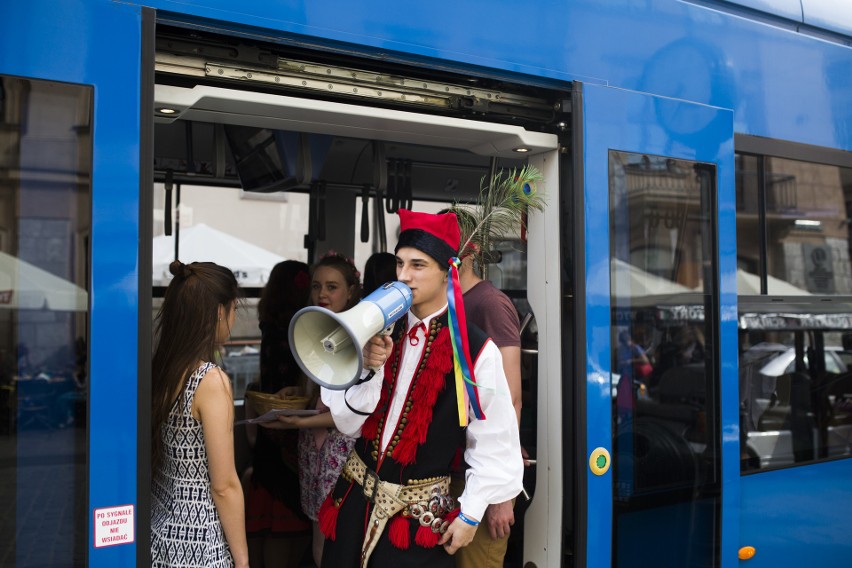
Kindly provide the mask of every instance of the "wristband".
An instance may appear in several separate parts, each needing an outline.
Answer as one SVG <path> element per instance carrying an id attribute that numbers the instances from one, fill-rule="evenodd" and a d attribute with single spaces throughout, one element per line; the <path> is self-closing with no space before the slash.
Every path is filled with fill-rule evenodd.
<path id="1" fill-rule="evenodd" d="M 458 518 L 461 520 L 465 523 L 471 526 L 477 527 L 480 523 L 479 521 L 476 521 L 460 512 L 459 511 Z"/>

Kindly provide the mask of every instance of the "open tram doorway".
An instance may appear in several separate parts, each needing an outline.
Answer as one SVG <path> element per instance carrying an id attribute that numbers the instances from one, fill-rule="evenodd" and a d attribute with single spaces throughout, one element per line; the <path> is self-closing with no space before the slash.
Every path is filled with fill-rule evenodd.
<path id="1" fill-rule="evenodd" d="M 537 464 L 527 469 L 525 487 L 533 500 L 518 496 L 516 530 L 507 555 L 507 566 L 521 566 L 529 560 L 540 566 L 571 564 L 574 536 L 572 454 L 561 455 L 573 440 L 571 402 L 572 370 L 570 316 L 573 297 L 561 272 L 573 266 L 565 256 L 573 249 L 561 243 L 567 188 L 559 182 L 569 158 L 570 93 L 566 90 L 518 85 L 499 80 L 395 64 L 332 52 L 319 52 L 160 25 L 157 32 L 156 73 L 154 91 L 154 171 L 152 239 L 169 236 L 182 261 L 201 260 L 184 256 L 188 233 L 204 224 L 281 258 L 313 263 L 331 249 L 353 259 L 359 271 L 372 253 L 393 250 L 397 234 L 396 209 L 436 212 L 456 202 L 476 202 L 484 179 L 531 163 L 542 171 L 549 208 L 522 234 L 507 236 L 482 273 L 513 300 L 522 323 L 522 444 Z M 242 399 L 247 387 L 259 379 L 257 302 L 272 266 L 258 266 L 256 271 L 234 267 L 247 295 L 222 361 L 233 380 L 238 414 L 245 409 Z M 235 428 L 238 469 L 250 466 L 252 457 L 244 427 Z M 153 308 L 155 313 L 168 278 L 152 271 Z M 550 332 L 546 347 L 541 342 L 545 328 Z"/>

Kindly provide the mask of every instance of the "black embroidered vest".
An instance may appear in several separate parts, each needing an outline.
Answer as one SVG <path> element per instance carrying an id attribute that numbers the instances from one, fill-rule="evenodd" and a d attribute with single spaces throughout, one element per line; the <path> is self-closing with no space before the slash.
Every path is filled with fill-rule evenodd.
<path id="1" fill-rule="evenodd" d="M 384 367 L 385 376 L 382 397 L 373 416 L 368 420 L 355 446 L 356 451 L 367 466 L 378 473 L 380 479 L 399 484 L 407 484 L 411 480 L 421 480 L 449 475 L 454 461 L 465 446 L 465 429 L 459 425 L 455 379 L 453 371 L 452 352 L 446 313 L 433 319 L 427 334 L 427 343 L 406 397 L 402 413 L 397 424 L 386 423 L 387 414 L 397 383 L 396 376 L 401 359 L 406 329 L 399 329 L 394 335 L 394 351 Z M 472 361 L 476 361 L 488 337 L 480 329 L 471 324 L 467 329 Z M 379 453 L 380 441 L 386 428 L 393 428 L 395 432 L 383 455 Z"/>

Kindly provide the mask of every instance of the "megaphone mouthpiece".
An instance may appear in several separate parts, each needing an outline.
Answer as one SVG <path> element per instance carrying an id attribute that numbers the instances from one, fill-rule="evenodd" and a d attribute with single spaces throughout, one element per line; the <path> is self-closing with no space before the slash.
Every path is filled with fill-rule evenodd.
<path id="1" fill-rule="evenodd" d="M 360 380 L 363 363 L 362 349 L 371 337 L 389 330 L 411 308 L 412 296 L 410 288 L 401 282 L 394 281 L 386 283 L 349 310 L 338 314 L 317 306 L 306 307 L 295 314 L 289 326 L 290 348 L 299 366 L 311 380 L 324 387 L 335 390 L 343 390 Z"/>
<path id="2" fill-rule="evenodd" d="M 343 327 L 339 327 L 322 340 L 322 345 L 326 352 L 331 353 L 335 353 L 346 345 L 351 344 L 351 338 L 350 336 Z"/>

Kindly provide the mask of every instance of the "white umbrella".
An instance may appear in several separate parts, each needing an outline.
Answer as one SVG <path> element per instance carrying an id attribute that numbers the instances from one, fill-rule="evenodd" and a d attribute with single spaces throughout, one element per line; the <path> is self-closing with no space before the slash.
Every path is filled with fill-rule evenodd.
<path id="1" fill-rule="evenodd" d="M 666 296 L 697 292 L 694 290 L 665 278 L 660 277 L 645 271 L 631 264 L 614 257 L 611 262 L 611 278 L 617 291 L 617 297 L 628 297 L 634 299 L 651 296 Z"/>
<path id="2" fill-rule="evenodd" d="M 737 271 L 737 292 L 741 295 L 760 295 L 760 279 L 758 275 L 739 269 Z M 780 296 L 789 295 L 810 295 L 810 292 L 806 291 L 778 278 L 771 276 L 767 276 L 768 295 L 776 295 Z"/>
<path id="3" fill-rule="evenodd" d="M 86 291 L 73 283 L 8 254 L 0 251 L 0 308 L 11 309 L 45 309 L 57 311 L 86 311 L 88 307 L 88 295 Z"/>
<path id="4" fill-rule="evenodd" d="M 269 273 L 276 264 L 287 259 L 258 246 L 203 224 L 198 224 L 191 227 L 179 230 L 179 254 L 178 259 L 187 264 L 196 261 L 210 261 L 232 270 L 241 286 L 263 286 L 268 279 Z M 166 285 L 172 277 L 169 271 L 169 265 L 174 259 L 174 236 L 161 235 L 153 238 L 153 271 L 152 278 L 155 285 Z"/>

